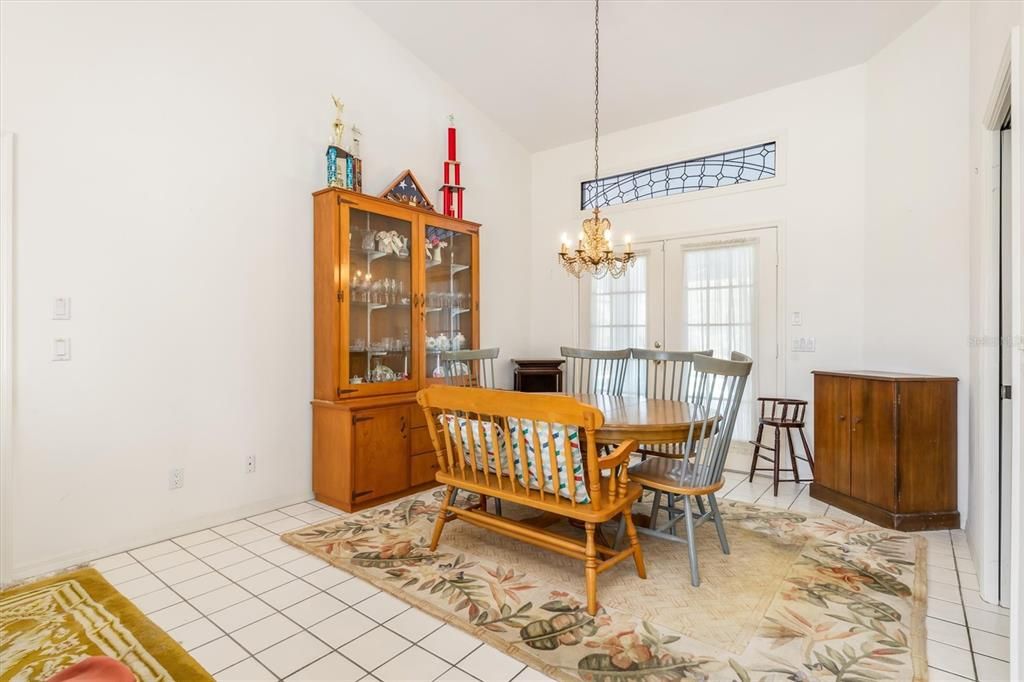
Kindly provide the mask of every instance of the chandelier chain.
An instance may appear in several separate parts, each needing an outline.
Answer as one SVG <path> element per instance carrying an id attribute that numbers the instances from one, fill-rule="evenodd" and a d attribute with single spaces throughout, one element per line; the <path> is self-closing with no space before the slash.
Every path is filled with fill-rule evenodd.
<path id="1" fill-rule="evenodd" d="M 615 279 L 625 274 L 637 258 L 627 237 L 625 252 L 618 256 L 611 245 L 610 238 L 611 223 L 608 219 L 601 216 L 599 208 L 595 206 L 592 216 L 583 221 L 583 227 L 576 250 L 570 251 L 568 236 L 564 237 L 558 256 L 560 263 L 567 272 L 578 279 L 586 272 L 596 279 L 609 275 Z M 594 0 L 594 180 L 599 179 L 599 138 L 600 134 L 599 121 L 600 44 L 599 23 L 599 0 Z"/>
<path id="2" fill-rule="evenodd" d="M 595 30 L 594 53 L 594 134 L 594 179 L 597 180 L 599 175 L 599 148 L 598 144 L 599 138 L 599 0 L 595 0 Z"/>

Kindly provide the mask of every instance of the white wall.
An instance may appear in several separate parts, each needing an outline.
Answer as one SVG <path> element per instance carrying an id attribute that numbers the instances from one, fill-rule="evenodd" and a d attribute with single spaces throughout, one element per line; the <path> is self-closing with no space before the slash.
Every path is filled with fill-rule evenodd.
<path id="1" fill-rule="evenodd" d="M 779 133 L 785 176 L 779 184 L 700 192 L 677 199 L 656 200 L 606 210 L 618 235 L 632 234 L 635 241 L 658 237 L 691 235 L 736 226 L 780 224 L 782 233 L 783 275 L 781 330 L 786 395 L 811 399 L 813 369 L 889 369 L 960 377 L 960 509 L 967 510 L 968 310 L 967 169 L 968 9 L 963 3 L 938 6 L 866 64 L 701 111 L 602 137 L 602 174 L 638 168 L 765 140 Z M 575 311 L 546 303 L 571 297 L 575 284 L 558 267 L 554 255 L 561 232 L 576 233 L 582 214 L 578 209 L 579 181 L 592 172 L 592 143 L 584 141 L 533 155 L 533 270 L 531 336 L 536 356 L 557 353 L 559 343 L 575 338 Z M 788 352 L 791 337 L 814 336 L 817 350 L 813 354 Z M 803 326 L 789 327 L 790 312 L 802 312 Z"/>
<path id="2" fill-rule="evenodd" d="M 467 190 L 467 216 L 482 222 L 483 299 L 503 306 L 484 305 L 481 340 L 502 345 L 505 356 L 519 355 L 526 346 L 526 300 L 507 296 L 502 284 L 521 273 L 521 259 L 504 256 L 522 251 L 527 240 L 529 159 L 524 150 L 355 9 L 340 3 L 2 3 L 1 128 L 16 135 L 15 458 L 12 477 L 14 571 L 24 576 L 310 495 L 310 407 L 312 387 L 311 192 L 325 184 L 323 155 L 333 116 L 331 92 L 346 101 L 345 119 L 364 130 L 365 188 L 375 193 L 407 166 L 431 189 L 439 187 L 448 113 L 457 115 Z M 50 362 L 50 340 L 59 334 L 72 337 L 72 362 Z M 49 320 L 53 296 L 73 297 L 71 322 Z M 185 488 L 168 491 L 168 470 L 185 467 Z M 257 473 L 245 474 L 245 456 L 256 455 Z"/>
<path id="3" fill-rule="evenodd" d="M 809 397 L 812 390 L 811 369 L 854 369 L 862 366 L 863 314 L 865 155 L 864 110 L 865 68 L 859 66 L 691 114 L 605 136 L 601 143 L 602 175 L 778 138 L 784 177 L 780 184 L 750 184 L 736 191 L 714 190 L 607 209 L 617 235 L 631 234 L 634 240 L 690 235 L 732 227 L 779 225 L 783 271 L 780 311 L 801 311 L 804 323 L 801 327 L 780 326 L 786 384 L 778 388 L 787 395 Z M 554 256 L 561 232 L 576 234 L 582 215 L 578 207 L 579 181 L 592 172 L 592 142 L 582 142 L 533 155 L 533 272 L 531 334 L 535 355 L 557 354 L 559 345 L 576 336 L 576 322 L 563 305 L 545 305 L 545 301 L 565 300 L 573 294 L 575 282 L 560 269 Z M 815 336 L 816 354 L 787 352 L 790 336 Z M 666 293 L 667 304 L 673 304 L 672 293 Z"/>
<path id="4" fill-rule="evenodd" d="M 949 2 L 937 6 L 867 62 L 866 136 L 867 212 L 864 226 L 865 262 L 864 365 L 876 369 L 958 377 L 959 502 L 962 510 L 967 510 L 969 433 L 969 183 L 968 149 L 969 37 L 969 5 Z"/>

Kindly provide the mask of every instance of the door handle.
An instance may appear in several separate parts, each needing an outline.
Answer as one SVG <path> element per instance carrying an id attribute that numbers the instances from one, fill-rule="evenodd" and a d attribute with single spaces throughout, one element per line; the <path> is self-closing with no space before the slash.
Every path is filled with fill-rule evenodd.
<path id="1" fill-rule="evenodd" d="M 662 347 L 661 343 L 656 341 L 654 344 L 654 348 L 657 349 L 661 349 Z"/>

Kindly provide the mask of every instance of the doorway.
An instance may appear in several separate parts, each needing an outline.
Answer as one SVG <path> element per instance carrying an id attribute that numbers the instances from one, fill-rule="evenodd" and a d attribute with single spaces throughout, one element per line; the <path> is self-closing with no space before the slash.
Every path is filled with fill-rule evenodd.
<path id="1" fill-rule="evenodd" d="M 1012 156 L 1011 112 L 1007 116 L 999 134 L 999 173 L 998 302 L 999 310 L 998 343 L 999 420 L 998 439 L 999 514 L 998 565 L 999 580 L 998 601 L 1001 606 L 1010 607 L 1010 596 L 1012 518 L 1011 510 L 1012 490 L 1012 470 L 1011 461 L 1013 416 L 1012 389 L 1012 284 L 1011 280 L 1012 266 L 1011 230 L 1012 218 Z"/>
<path id="2" fill-rule="evenodd" d="M 631 347 L 672 350 L 714 350 L 714 356 L 728 358 L 734 350 L 752 357 L 754 364 L 734 430 L 735 441 L 746 441 L 754 436 L 757 416 L 756 397 L 779 392 L 778 249 L 777 229 L 773 227 L 655 241 L 634 244 L 637 262 L 622 278 L 581 279 L 579 336 L 582 346 L 601 350 Z M 626 392 L 635 391 L 639 384 L 634 367 L 626 377 Z M 749 456 L 743 463 L 735 466 L 749 467 Z"/>

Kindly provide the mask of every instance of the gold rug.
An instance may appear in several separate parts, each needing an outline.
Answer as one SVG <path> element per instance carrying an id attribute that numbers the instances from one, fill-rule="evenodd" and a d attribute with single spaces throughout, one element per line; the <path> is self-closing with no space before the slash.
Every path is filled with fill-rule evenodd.
<path id="1" fill-rule="evenodd" d="M 598 577 L 599 614 L 593 618 L 584 611 L 582 563 L 457 521 L 446 524 L 437 553 L 428 551 L 429 536 L 439 507 L 440 489 L 285 534 L 283 540 L 325 559 L 412 604 L 471 633 L 550 676 L 565 680 L 670 680 L 691 677 L 730 680 L 889 679 L 926 680 L 924 617 L 926 608 L 925 539 L 866 525 L 741 503 L 721 502 L 732 554 L 723 556 L 712 524 L 697 529 L 702 585 L 691 587 L 685 544 L 641 535 L 649 579 L 638 580 L 631 562 L 623 562 Z M 506 516 L 531 516 L 537 513 L 505 502 Z M 553 528 L 566 534 L 578 532 L 562 522 Z"/>
<path id="2" fill-rule="evenodd" d="M 140 682 L 161 681 L 212 681 L 212 677 L 175 641 L 147 618 L 93 568 L 83 568 L 0 592 L 0 681 L 44 680 L 85 657 L 100 655 L 120 660 L 131 669 Z"/>

